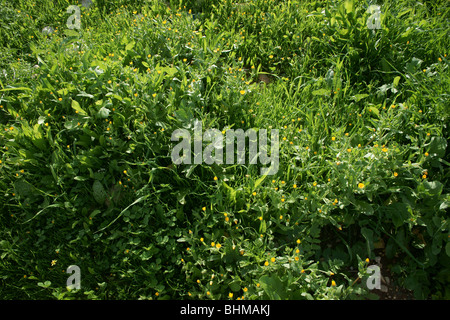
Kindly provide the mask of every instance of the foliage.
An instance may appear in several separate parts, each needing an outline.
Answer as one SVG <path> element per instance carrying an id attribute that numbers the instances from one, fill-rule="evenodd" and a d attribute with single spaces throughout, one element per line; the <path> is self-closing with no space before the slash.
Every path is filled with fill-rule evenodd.
<path id="1" fill-rule="evenodd" d="M 389 269 L 400 286 L 412 291 L 417 299 L 450 297 L 449 187 L 448 124 L 449 117 L 448 2 L 439 7 L 413 1 L 385 1 L 381 6 L 381 29 L 368 29 L 369 4 L 363 1 L 208 1 L 207 7 L 196 1 L 95 1 L 89 9 L 81 6 L 82 30 L 69 30 L 66 26 L 68 1 L 40 1 L 31 4 L 25 1 L 1 2 L 0 86 L 0 278 L 2 299 L 227 299 L 231 296 L 248 299 L 353 299 L 376 298 L 361 280 L 381 249 L 390 261 Z M 173 165 L 171 133 L 178 128 L 191 129 L 197 118 L 206 128 L 275 128 L 280 130 L 280 168 L 275 176 L 260 176 L 258 165 Z M 81 290 L 66 290 L 67 266 L 78 265 L 82 271 Z M 261 76 L 267 76 L 269 84 L 260 83 Z M 54 29 L 49 34 L 41 30 L 49 26 Z"/>

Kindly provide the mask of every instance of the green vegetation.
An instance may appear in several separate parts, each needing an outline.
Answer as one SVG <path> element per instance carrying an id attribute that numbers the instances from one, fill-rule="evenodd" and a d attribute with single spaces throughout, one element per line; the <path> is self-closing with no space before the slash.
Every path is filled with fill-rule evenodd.
<path id="1" fill-rule="evenodd" d="M 82 29 L 67 29 L 67 7 L 77 1 L 0 1 L 0 298 L 7 299 L 370 299 L 378 297 L 361 282 L 380 251 L 387 258 L 381 273 L 388 269 L 397 287 L 412 291 L 415 299 L 450 299 L 449 158 L 449 9 L 448 1 L 421 2 L 409 0 L 379 2 L 381 29 L 368 29 L 369 3 L 365 1 L 280 1 L 276 0 L 230 1 L 95 1 L 88 10 L 80 4 Z M 191 128 L 197 118 L 205 128 L 280 129 L 280 169 L 275 176 L 259 176 L 260 165 L 173 165 L 171 133 L 178 128 Z M 81 270 L 81 290 L 67 290 L 67 266 L 76 264 Z"/>

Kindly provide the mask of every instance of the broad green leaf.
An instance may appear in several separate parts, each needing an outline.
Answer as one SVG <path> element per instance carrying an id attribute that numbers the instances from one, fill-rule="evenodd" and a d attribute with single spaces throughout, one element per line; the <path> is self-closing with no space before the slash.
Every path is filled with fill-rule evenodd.
<path id="1" fill-rule="evenodd" d="M 78 114 L 83 115 L 87 115 L 87 113 L 81 108 L 79 104 L 76 100 L 72 100 L 72 104 L 71 105 L 74 110 L 78 112 Z"/>

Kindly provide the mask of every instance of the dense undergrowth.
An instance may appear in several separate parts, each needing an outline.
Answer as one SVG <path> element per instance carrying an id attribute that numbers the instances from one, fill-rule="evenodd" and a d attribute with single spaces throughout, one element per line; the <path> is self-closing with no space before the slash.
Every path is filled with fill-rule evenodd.
<path id="1" fill-rule="evenodd" d="M 368 28 L 369 3 L 364 1 L 160 1 L 96 1 L 87 9 L 80 4 L 82 29 L 67 30 L 67 7 L 77 1 L 1 1 L 0 7 L 0 266 L 0 296 L 4 299 L 350 299 L 377 298 L 362 280 L 380 251 L 387 257 L 396 286 L 412 291 L 416 299 L 450 299 L 449 160 L 447 143 L 449 136 L 449 2 L 380 1 L 381 29 Z M 171 133 L 178 128 L 191 128 L 197 118 L 205 128 L 280 129 L 280 168 L 274 176 L 261 176 L 258 165 L 173 165 Z M 67 266 L 78 265 L 81 270 L 81 290 L 66 290 Z"/>

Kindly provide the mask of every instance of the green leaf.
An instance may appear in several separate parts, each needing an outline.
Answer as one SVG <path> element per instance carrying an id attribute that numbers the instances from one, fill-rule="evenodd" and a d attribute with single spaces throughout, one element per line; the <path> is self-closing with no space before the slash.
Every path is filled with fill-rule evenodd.
<path id="1" fill-rule="evenodd" d="M 78 111 L 78 114 L 85 115 L 87 115 L 87 113 L 81 108 L 79 103 L 75 100 L 72 100 L 72 105 L 71 103 L 72 108 L 76 111 Z"/>
<path id="2" fill-rule="evenodd" d="M 370 256 L 372 252 L 374 247 L 373 242 L 373 232 L 371 229 L 365 228 L 361 228 L 361 233 L 364 237 L 366 240 L 367 250 L 368 256 Z"/>
<path id="3" fill-rule="evenodd" d="M 260 224 L 259 231 L 260 234 L 262 234 L 266 232 L 266 224 L 265 220 L 262 220 Z"/>
<path id="4" fill-rule="evenodd" d="M 263 275 L 259 280 L 260 285 L 268 296 L 270 300 L 284 300 L 286 297 L 286 292 L 285 287 L 281 281 L 277 276 L 271 276 Z"/>
<path id="5" fill-rule="evenodd" d="M 134 48 L 135 44 L 135 41 L 131 41 L 133 42 L 128 43 L 125 48 L 126 51 L 130 51 Z"/>
<path id="6" fill-rule="evenodd" d="M 369 94 L 357 94 L 351 97 L 351 98 L 357 102 L 369 96 Z"/>
<path id="7" fill-rule="evenodd" d="M 443 137 L 432 137 L 430 144 L 429 151 L 430 154 L 435 154 L 439 157 L 442 158 L 445 156 L 445 152 L 447 147 L 447 140 Z"/>
<path id="8" fill-rule="evenodd" d="M 102 204 L 104 203 L 106 198 L 107 198 L 107 194 L 102 184 L 99 180 L 95 180 L 93 184 L 93 196 L 95 200 L 97 203 Z"/>
<path id="9" fill-rule="evenodd" d="M 98 116 L 101 118 L 108 118 L 109 114 L 110 114 L 110 110 L 108 108 L 102 107 L 98 112 Z"/>
<path id="10" fill-rule="evenodd" d="M 311 93 L 314 95 L 328 95 L 330 94 L 330 90 L 326 89 L 317 89 L 319 90 L 315 90 Z"/>

